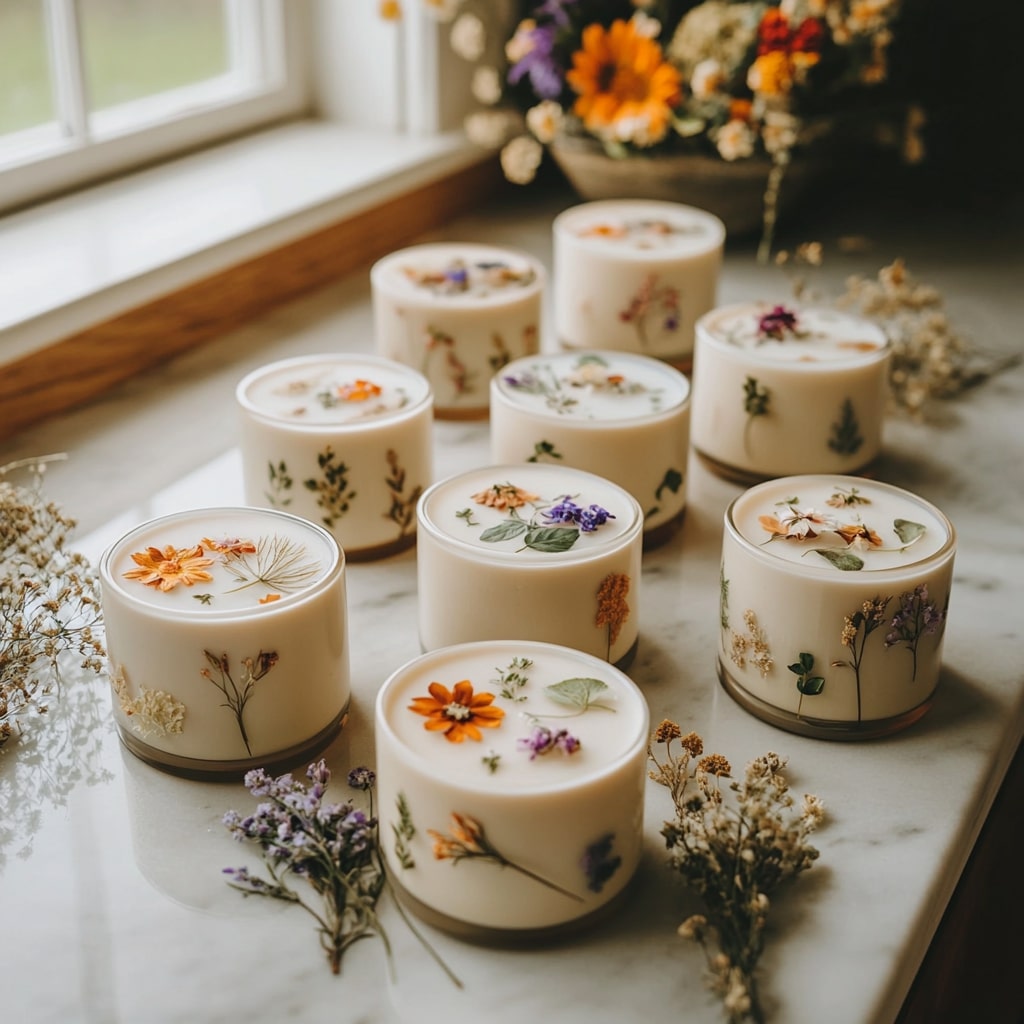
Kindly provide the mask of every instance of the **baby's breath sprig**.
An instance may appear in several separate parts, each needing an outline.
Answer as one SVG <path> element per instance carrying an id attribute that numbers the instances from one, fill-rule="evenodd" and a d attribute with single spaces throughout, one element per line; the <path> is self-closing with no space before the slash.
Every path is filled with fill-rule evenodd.
<path id="1" fill-rule="evenodd" d="M 76 655 L 82 668 L 100 675 L 104 670 L 98 579 L 84 556 L 66 547 L 75 523 L 42 494 L 42 480 L 46 463 L 64 458 L 63 454 L 20 460 L 0 467 L 0 747 L 13 735 L 20 717 L 31 712 L 46 713 L 50 701 L 59 691 L 63 658 Z M 30 485 L 16 484 L 7 477 L 23 469 L 33 476 Z"/>
<path id="2" fill-rule="evenodd" d="M 368 795 L 369 813 L 362 811 L 351 802 L 329 804 L 323 799 L 332 774 L 323 759 L 307 767 L 308 787 L 289 773 L 272 779 L 263 769 L 252 770 L 245 775 L 245 785 L 253 796 L 262 798 L 254 813 L 244 817 L 234 810 L 225 813 L 223 823 L 239 841 L 251 840 L 259 845 L 270 880 L 251 874 L 247 868 L 224 868 L 230 885 L 246 895 L 260 895 L 297 904 L 316 920 L 320 939 L 332 973 L 339 975 L 344 952 L 359 940 L 377 935 L 384 945 L 390 969 L 392 956 L 390 941 L 377 913 L 377 903 L 388 881 L 380 850 L 377 818 L 373 817 L 372 794 L 376 774 L 369 768 L 357 767 L 348 772 L 348 785 Z M 420 934 L 396 899 L 399 914 L 421 944 L 457 986 L 462 987 L 459 980 Z M 304 879 L 319 897 L 319 903 L 309 902 L 288 884 L 289 876 Z"/>
<path id="3" fill-rule="evenodd" d="M 780 886 L 811 866 L 819 852 L 806 841 L 823 818 L 823 805 L 817 797 L 807 795 L 797 812 L 782 771 L 787 761 L 771 751 L 749 762 L 741 780 L 731 781 L 723 793 L 721 780 L 731 778 L 733 768 L 722 754 L 704 754 L 702 737 L 692 732 L 684 736 L 676 723 L 666 720 L 659 725 L 648 748 L 651 778 L 669 789 L 676 815 L 661 830 L 669 852 L 669 863 L 701 897 L 707 913 L 690 916 L 679 928 L 679 934 L 703 945 L 709 970 L 708 987 L 720 996 L 730 1023 L 766 1020 L 758 993 L 757 966 L 764 947 L 764 930 L 771 897 Z"/>

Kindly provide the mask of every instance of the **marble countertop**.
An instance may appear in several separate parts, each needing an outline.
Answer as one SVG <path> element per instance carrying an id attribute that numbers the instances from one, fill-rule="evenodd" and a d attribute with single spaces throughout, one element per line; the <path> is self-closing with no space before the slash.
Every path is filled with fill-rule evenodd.
<path id="1" fill-rule="evenodd" d="M 379 941 L 359 943 L 346 954 L 340 979 L 327 972 L 310 917 L 277 901 L 244 899 L 224 883 L 222 867 L 260 864 L 256 851 L 234 843 L 220 821 L 224 811 L 252 806 L 241 784 L 189 782 L 153 769 L 122 749 L 113 730 L 106 684 L 79 682 L 0 754 L 0 894 L 5 1020 L 33 1022 L 313 1021 L 406 1022 L 660 1020 L 668 1014 L 696 1022 L 722 1020 L 720 1007 L 703 985 L 701 952 L 674 930 L 698 905 L 667 867 L 659 829 L 671 810 L 666 790 L 647 787 L 644 859 L 627 900 L 614 915 L 567 943 L 517 951 L 478 947 L 423 928 L 466 986 L 458 992 L 424 953 L 385 898 L 381 913 L 395 951 L 392 977 Z M 653 722 L 672 717 L 738 765 L 771 749 L 788 758 L 792 789 L 821 796 L 829 817 L 815 839 L 822 858 L 772 906 L 762 985 L 769 1019 L 792 1024 L 884 1024 L 895 1019 L 1021 737 L 1024 712 L 1019 630 L 1024 560 L 1022 498 L 1024 370 L 1017 368 L 946 404 L 926 423 L 892 417 L 877 475 L 934 502 L 955 523 L 959 542 L 940 687 L 928 716 L 896 737 L 861 743 L 832 743 L 783 733 L 743 712 L 719 687 L 713 663 L 722 513 L 739 490 L 690 459 L 685 525 L 671 543 L 644 555 L 639 653 L 630 673 L 647 696 Z M 358 274 L 111 393 L 101 402 L 0 445 L 0 461 L 59 450 L 71 455 L 47 474 L 47 491 L 80 521 L 79 546 L 93 558 L 126 530 L 165 511 L 242 502 L 233 387 L 247 371 L 277 358 L 336 349 L 373 350 L 368 274 Z M 872 272 L 896 256 L 948 295 L 951 315 L 985 348 L 1004 353 L 1017 350 L 1024 309 L 1016 247 L 967 217 L 952 216 L 902 229 L 892 221 L 873 236 L 875 248 L 827 257 L 821 284 L 835 290 L 848 272 Z M 348 767 L 372 762 L 373 695 L 392 670 L 417 655 L 415 550 L 386 560 L 347 568 L 353 695 L 350 723 L 325 753 L 341 792 Z M 560 206 L 540 199 L 462 219 L 435 236 L 519 246 L 550 264 L 550 219 Z M 727 253 L 719 301 L 786 298 L 788 286 L 778 269 L 756 266 L 750 245 Z M 487 424 L 434 424 L 437 478 L 489 462 Z M 833 213 L 826 222 L 830 237 L 862 232 L 856 218 Z"/>

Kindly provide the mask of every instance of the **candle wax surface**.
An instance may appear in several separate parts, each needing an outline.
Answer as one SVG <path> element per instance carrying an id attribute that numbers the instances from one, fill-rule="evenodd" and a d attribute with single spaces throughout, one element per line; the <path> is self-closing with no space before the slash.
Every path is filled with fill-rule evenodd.
<path id="1" fill-rule="evenodd" d="M 242 398 L 248 406 L 259 413 L 285 423 L 299 425 L 355 425 L 366 421 L 387 419 L 404 410 L 420 404 L 429 397 L 429 385 L 425 378 L 386 361 L 349 357 L 334 359 L 326 356 L 318 359 L 290 361 L 265 368 L 265 372 L 253 374 L 242 388 Z"/>
<path id="2" fill-rule="evenodd" d="M 558 216 L 558 228 L 593 250 L 624 258 L 665 257 L 696 255 L 716 248 L 724 242 L 724 230 L 720 221 L 704 211 L 670 203 L 634 201 L 591 202 L 564 212 Z"/>
<path id="3" fill-rule="evenodd" d="M 497 387 L 513 404 L 531 412 L 567 420 L 620 421 L 646 418 L 677 408 L 685 403 L 689 396 L 689 385 L 685 377 L 667 366 L 649 358 L 604 352 L 579 355 L 568 353 L 555 356 L 520 359 L 500 372 Z"/>
<path id="4" fill-rule="evenodd" d="M 807 572 L 835 573 L 837 568 L 817 551 L 826 550 L 837 556 L 848 554 L 864 562 L 858 572 L 908 567 L 925 561 L 946 546 L 952 536 L 945 518 L 924 501 L 900 489 L 857 478 L 818 476 L 788 477 L 752 488 L 736 499 L 731 511 L 731 520 L 740 535 L 768 556 L 794 563 Z"/>
<path id="5" fill-rule="evenodd" d="M 201 509 L 149 522 L 118 541 L 105 557 L 112 584 L 132 600 L 178 616 L 212 617 L 225 613 L 256 615 L 296 603 L 317 588 L 338 564 L 339 552 L 321 530 L 300 519 L 255 509 Z"/>
<path id="6" fill-rule="evenodd" d="M 647 716 L 643 695 L 625 676 L 606 665 L 559 646 L 524 642 L 471 643 L 436 651 L 395 674 L 379 696 L 382 719 L 402 747 L 417 759 L 421 771 L 442 780 L 457 781 L 459 788 L 501 792 L 545 790 L 594 780 L 630 754 L 646 738 Z M 427 698 L 430 705 L 430 683 L 438 683 L 450 693 L 461 680 L 471 684 L 474 696 L 491 693 L 495 699 L 486 706 L 502 710 L 497 727 L 480 727 L 481 740 L 450 741 L 441 731 L 427 729 L 428 717 L 409 708 L 417 698 Z M 562 745 L 533 756 L 525 741 L 539 725 L 555 733 L 563 729 L 579 742 L 579 748 L 568 754 Z"/>

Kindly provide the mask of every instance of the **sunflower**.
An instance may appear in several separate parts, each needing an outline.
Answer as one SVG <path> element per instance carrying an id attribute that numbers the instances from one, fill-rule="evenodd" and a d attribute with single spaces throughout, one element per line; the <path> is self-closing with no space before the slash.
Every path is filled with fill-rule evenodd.
<path id="1" fill-rule="evenodd" d="M 572 55 L 573 68 L 566 73 L 566 80 L 578 94 L 573 110 L 590 132 L 643 146 L 653 144 L 665 138 L 672 109 L 681 99 L 681 79 L 679 70 L 664 60 L 660 44 L 638 32 L 632 21 L 616 20 L 607 30 L 601 24 L 590 24 L 584 29 L 581 40 L 582 48 Z"/>
<path id="2" fill-rule="evenodd" d="M 176 548 L 171 544 L 162 549 L 150 546 L 143 552 L 133 553 L 131 557 L 138 567 L 125 573 L 125 579 L 134 579 L 165 592 L 169 591 L 179 584 L 190 586 L 197 582 L 210 582 L 213 578 L 205 569 L 214 564 L 213 560 L 203 557 L 203 548 L 199 545 L 189 548 Z"/>
<path id="3" fill-rule="evenodd" d="M 482 741 L 481 728 L 498 728 L 505 713 L 501 708 L 491 706 L 494 699 L 494 694 L 483 692 L 474 695 L 473 687 L 469 680 L 463 680 L 456 683 L 451 692 L 439 682 L 432 682 L 428 688 L 430 696 L 414 698 L 408 709 L 424 716 L 429 720 L 423 725 L 427 730 L 443 732 L 449 742 L 462 743 L 467 737 L 476 741 Z"/>

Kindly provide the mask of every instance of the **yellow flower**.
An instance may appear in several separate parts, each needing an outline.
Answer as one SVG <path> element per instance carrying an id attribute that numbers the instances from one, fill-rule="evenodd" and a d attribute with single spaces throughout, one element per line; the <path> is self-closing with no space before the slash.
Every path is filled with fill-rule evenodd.
<path id="1" fill-rule="evenodd" d="M 480 728 L 498 728 L 505 714 L 503 709 L 491 706 L 495 695 L 484 692 L 474 694 L 473 687 L 469 680 L 463 680 L 456 683 L 451 691 L 438 682 L 432 682 L 427 689 L 431 696 L 414 698 L 408 709 L 428 718 L 423 727 L 430 731 L 441 731 L 449 742 L 460 743 L 467 738 L 477 741 L 483 740 Z"/>
<path id="2" fill-rule="evenodd" d="M 781 50 L 773 50 L 756 58 L 748 71 L 747 84 L 752 91 L 763 96 L 775 97 L 787 95 L 793 86 L 792 68 L 789 56 Z"/>
<path id="3" fill-rule="evenodd" d="M 180 583 L 188 587 L 197 582 L 210 582 L 213 578 L 205 569 L 214 564 L 212 559 L 203 557 L 203 548 L 199 545 L 189 548 L 178 549 L 170 544 L 162 549 L 150 546 L 146 551 L 133 553 L 131 557 L 138 567 L 125 573 L 124 578 L 138 580 L 148 586 L 154 587 L 167 593 Z"/>
<path id="4" fill-rule="evenodd" d="M 572 55 L 573 67 L 566 73 L 566 80 L 578 94 L 573 110 L 583 121 L 588 131 L 598 135 L 613 137 L 643 145 L 660 141 L 666 135 L 672 109 L 681 99 L 681 78 L 677 69 L 664 60 L 661 48 L 655 41 L 640 34 L 632 22 L 617 20 L 607 30 L 600 24 L 587 25 L 582 34 L 582 48 Z M 628 132 L 624 139 L 622 129 Z"/>

